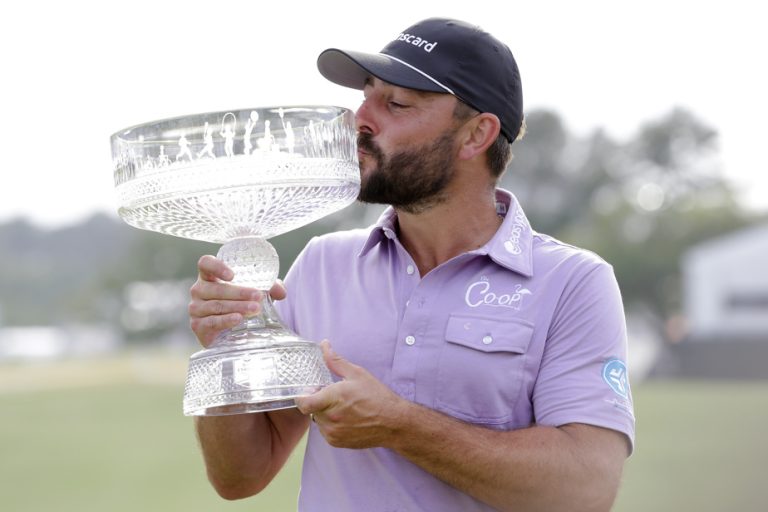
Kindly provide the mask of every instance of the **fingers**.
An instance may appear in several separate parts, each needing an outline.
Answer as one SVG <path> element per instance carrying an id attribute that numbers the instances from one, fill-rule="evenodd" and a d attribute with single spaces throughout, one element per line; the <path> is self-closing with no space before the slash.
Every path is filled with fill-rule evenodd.
<path id="1" fill-rule="evenodd" d="M 295 398 L 295 402 L 299 411 L 304 414 L 315 414 L 328 408 L 332 403 L 332 391 L 328 388 L 334 385 L 331 385 L 316 392 L 310 395 L 297 397 Z"/>
<path id="2" fill-rule="evenodd" d="M 251 288 L 229 284 L 230 283 L 208 281 L 201 278 L 190 288 L 190 293 L 193 299 L 206 300 L 221 300 L 260 301 L 262 298 L 262 292 Z"/>
<path id="3" fill-rule="evenodd" d="M 198 262 L 199 277 L 190 290 L 191 300 L 188 307 L 191 328 L 202 345 L 207 347 L 222 331 L 233 328 L 248 317 L 253 316 L 259 312 L 263 293 L 253 289 L 226 283 L 234 277 L 233 272 L 220 260 L 212 256 L 208 255 L 200 258 Z"/>
<path id="4" fill-rule="evenodd" d="M 234 277 L 234 272 L 221 260 L 211 255 L 203 255 L 198 261 L 198 269 L 200 278 L 206 281 L 217 281 L 215 280 L 231 281 Z"/>
<path id="5" fill-rule="evenodd" d="M 273 300 L 283 300 L 287 295 L 286 289 L 282 280 L 277 279 L 273 285 L 269 292 L 270 296 Z"/>
<path id="6" fill-rule="evenodd" d="M 234 313 L 238 313 L 245 317 L 255 316 L 261 309 L 260 303 L 256 301 L 228 300 L 214 299 L 216 300 L 195 300 L 191 301 L 188 308 L 189 316 L 194 317 L 220 316 Z"/>
<path id="7" fill-rule="evenodd" d="M 233 328 L 243 321 L 244 317 L 239 313 L 229 313 L 231 314 L 202 317 L 190 317 L 190 326 L 196 335 L 199 341 L 204 347 L 208 347 L 222 331 Z"/>
<path id="8" fill-rule="evenodd" d="M 350 362 L 339 355 L 332 349 L 329 341 L 324 340 L 319 344 L 323 352 L 323 357 L 327 367 L 335 374 L 345 379 L 357 376 L 364 371 L 361 367 Z"/>
<path id="9" fill-rule="evenodd" d="M 324 411 L 339 401 L 343 395 L 342 389 L 337 382 L 326 387 L 308 396 L 298 397 L 295 399 L 298 409 L 305 414 L 316 414 Z M 331 371 L 346 380 L 350 378 L 366 378 L 367 372 L 363 368 L 350 362 L 334 352 L 329 341 L 324 340 L 319 344 L 322 350 L 325 363 Z"/>
<path id="10" fill-rule="evenodd" d="M 215 299 L 238 300 L 262 300 L 262 293 L 252 288 L 227 283 L 234 278 L 234 273 L 224 262 L 210 255 L 205 255 L 200 258 L 198 262 L 199 279 L 191 291 L 194 297 L 206 300 Z M 282 280 L 277 279 L 268 293 L 273 300 L 281 300 L 285 298 L 287 293 Z"/>
<path id="11" fill-rule="evenodd" d="M 260 292 L 250 289 L 237 287 L 228 284 L 203 281 L 199 279 L 189 292 L 192 298 L 188 307 L 191 328 L 202 345 L 207 347 L 221 331 L 233 328 L 246 318 L 258 314 L 261 308 L 260 300 L 262 296 Z"/>
<path id="12" fill-rule="evenodd" d="M 198 262 L 199 278 L 189 291 L 193 300 L 231 300 L 256 301 L 261 300 L 262 296 L 261 292 L 247 287 L 233 285 L 228 283 L 234 278 L 234 273 L 224 262 L 210 255 L 203 255 Z"/>
<path id="13" fill-rule="evenodd" d="M 261 302 L 264 298 L 265 292 L 242 286 L 235 285 L 230 283 L 234 277 L 233 271 L 222 261 L 211 255 L 204 255 L 197 262 L 199 277 L 190 290 L 191 300 L 188 307 L 191 327 L 201 344 L 208 346 L 221 331 L 235 327 L 246 318 L 254 316 L 261 310 Z M 272 299 L 279 300 L 286 298 L 286 290 L 282 281 L 276 280 L 269 293 Z"/>

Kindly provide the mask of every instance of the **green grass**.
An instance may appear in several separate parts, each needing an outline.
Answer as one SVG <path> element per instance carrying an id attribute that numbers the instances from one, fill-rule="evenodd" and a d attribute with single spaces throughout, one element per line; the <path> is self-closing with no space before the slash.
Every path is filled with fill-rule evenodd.
<path id="1" fill-rule="evenodd" d="M 634 391 L 637 426 L 636 452 L 627 463 L 623 485 L 614 511 L 620 512 L 650 511 L 745 512 L 763 512 L 768 510 L 768 439 L 768 381 L 741 382 L 723 381 L 669 381 L 644 383 Z"/>
<path id="2" fill-rule="evenodd" d="M 95 386 L 0 393 L 0 509 L 12 512 L 36 511 L 176 511 L 295 511 L 302 450 L 297 451 L 281 475 L 262 495 L 239 502 L 226 502 L 217 496 L 206 480 L 191 420 L 180 415 L 181 385 L 120 382 Z M 768 382 L 735 383 L 709 382 L 654 382 L 636 386 L 635 393 L 638 433 L 636 452 L 628 463 L 615 511 L 764 511 L 768 502 L 765 464 L 768 452 L 765 434 L 768 423 Z"/>
<path id="3" fill-rule="evenodd" d="M 266 492 L 250 500 L 229 503 L 218 497 L 207 482 L 191 419 L 182 416 L 180 408 L 181 389 L 166 385 L 110 385 L 106 387 L 0 395 L 0 510 L 12 512 L 69 511 L 89 512 L 152 511 L 287 511 L 296 509 L 301 452 L 297 452 L 284 473 L 275 480 Z"/>

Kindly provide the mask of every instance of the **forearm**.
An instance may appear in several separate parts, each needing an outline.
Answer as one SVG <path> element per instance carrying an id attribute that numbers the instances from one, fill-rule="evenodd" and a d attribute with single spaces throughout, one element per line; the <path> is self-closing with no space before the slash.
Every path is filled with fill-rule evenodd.
<path id="1" fill-rule="evenodd" d="M 500 510 L 608 511 L 615 497 L 626 449 L 620 434 L 582 425 L 573 425 L 560 428 L 538 426 L 512 431 L 502 432 L 467 424 L 432 410 L 411 403 L 402 417 L 397 434 L 392 436 L 391 448 L 446 483 Z M 611 444 L 602 454 L 604 436 L 608 437 Z M 595 446 L 598 436 L 601 442 Z"/>
<path id="2" fill-rule="evenodd" d="M 257 493 L 267 486 L 281 468 L 307 428 L 307 419 L 294 409 L 266 413 L 213 417 L 199 417 L 194 421 L 202 450 L 209 480 L 219 494 L 226 499 L 237 499 L 247 497 Z"/>

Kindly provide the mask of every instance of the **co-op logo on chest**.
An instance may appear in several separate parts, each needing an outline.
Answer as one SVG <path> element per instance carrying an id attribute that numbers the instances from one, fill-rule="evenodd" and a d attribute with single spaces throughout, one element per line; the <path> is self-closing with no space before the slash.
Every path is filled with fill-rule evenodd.
<path id="1" fill-rule="evenodd" d="M 474 308 L 485 306 L 511 308 L 519 311 L 526 296 L 533 295 L 531 291 L 519 284 L 514 286 L 513 291 L 493 289 L 490 280 L 483 275 L 479 280 L 469 285 L 465 294 L 465 301 L 468 306 Z"/>

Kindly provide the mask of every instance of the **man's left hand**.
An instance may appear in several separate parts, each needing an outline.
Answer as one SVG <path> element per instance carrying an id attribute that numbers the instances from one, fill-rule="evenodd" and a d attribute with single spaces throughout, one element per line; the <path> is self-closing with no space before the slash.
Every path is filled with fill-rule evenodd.
<path id="1" fill-rule="evenodd" d="M 334 352 L 328 341 L 323 341 L 321 345 L 325 362 L 331 371 L 341 377 L 341 381 L 332 384 L 309 396 L 296 398 L 296 404 L 302 413 L 311 415 L 319 430 L 329 444 L 335 447 L 352 448 L 367 448 L 387 445 L 392 436 L 396 434 L 409 402 L 397 395 L 365 369 L 348 361 Z"/>

